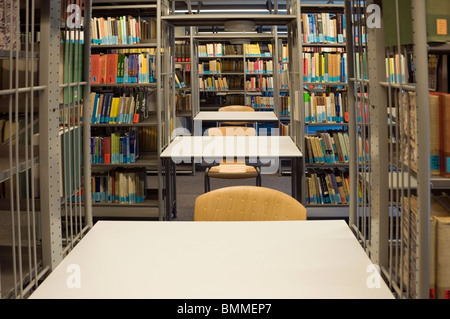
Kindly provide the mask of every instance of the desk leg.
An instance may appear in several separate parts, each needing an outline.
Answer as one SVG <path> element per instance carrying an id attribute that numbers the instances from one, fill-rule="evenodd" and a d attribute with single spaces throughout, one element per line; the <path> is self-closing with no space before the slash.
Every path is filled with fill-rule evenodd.
<path id="1" fill-rule="evenodd" d="M 163 162 L 164 166 L 164 170 L 165 198 L 165 219 L 166 221 L 170 219 L 171 202 L 170 199 L 172 191 L 171 188 L 172 186 L 170 182 L 170 159 L 164 159 Z"/>
<path id="2" fill-rule="evenodd" d="M 303 169 L 303 162 L 302 158 L 293 158 L 291 161 L 291 179 L 292 197 L 296 199 L 300 202 L 302 203 L 303 200 L 302 195 L 302 180 L 301 175 L 302 177 L 304 172 Z"/>
<path id="3" fill-rule="evenodd" d="M 165 202 L 165 220 L 171 220 L 172 218 L 176 218 L 177 214 L 176 203 L 176 164 L 170 159 L 164 159 L 165 184 L 165 196 L 166 194 Z"/>
<path id="4" fill-rule="evenodd" d="M 176 181 L 176 164 L 171 161 L 170 161 L 172 164 L 172 186 L 171 188 L 173 191 L 172 195 L 173 199 L 173 205 L 172 216 L 173 218 L 177 218 L 177 200 L 176 196 L 177 192 Z"/>

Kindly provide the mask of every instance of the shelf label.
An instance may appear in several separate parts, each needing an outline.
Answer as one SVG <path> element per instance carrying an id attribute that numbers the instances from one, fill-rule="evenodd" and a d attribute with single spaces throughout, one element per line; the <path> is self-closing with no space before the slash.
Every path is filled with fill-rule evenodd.
<path id="1" fill-rule="evenodd" d="M 437 33 L 439 35 L 447 35 L 448 33 L 447 19 L 436 19 Z"/>

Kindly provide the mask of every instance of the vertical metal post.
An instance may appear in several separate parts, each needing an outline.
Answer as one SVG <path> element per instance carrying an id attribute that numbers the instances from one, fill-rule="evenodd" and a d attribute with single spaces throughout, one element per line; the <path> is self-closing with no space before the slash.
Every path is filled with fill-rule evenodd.
<path id="1" fill-rule="evenodd" d="M 83 61 L 85 61 L 83 67 L 84 77 L 89 85 L 84 89 L 84 97 L 83 128 L 83 139 L 82 143 L 83 151 L 83 167 L 84 185 L 83 183 L 84 191 L 84 205 L 86 224 L 90 229 L 93 225 L 92 207 L 91 188 L 91 183 L 90 179 L 91 175 L 90 154 L 90 143 L 91 129 L 90 125 L 91 121 L 90 112 L 90 71 L 91 67 L 90 63 L 91 41 L 90 42 L 91 34 L 91 30 L 90 26 L 92 13 L 92 0 L 85 0 L 84 27 L 84 43 Z"/>
<path id="2" fill-rule="evenodd" d="M 59 85 L 58 81 L 59 63 L 59 33 L 53 30 L 59 30 L 60 4 L 58 0 L 41 1 L 41 45 L 39 74 L 41 83 L 47 83 L 47 89 L 40 94 L 39 113 L 40 132 L 39 137 L 40 177 L 41 208 L 42 220 L 42 235 L 43 257 L 44 266 L 48 266 L 52 269 L 62 260 L 61 221 L 61 214 L 59 190 L 60 183 L 59 160 L 60 145 L 58 127 L 59 117 Z"/>
<path id="3" fill-rule="evenodd" d="M 353 26 L 351 22 L 352 7 L 353 1 L 345 1 L 345 13 L 347 21 L 346 26 L 346 32 L 347 36 L 346 43 L 346 50 L 348 59 L 347 66 L 348 66 L 347 73 L 349 78 L 348 93 L 348 101 L 347 101 L 349 116 L 349 138 L 350 144 L 349 172 L 350 186 L 349 195 L 350 199 L 349 208 L 349 225 L 355 225 L 358 212 L 358 184 L 359 180 L 358 173 L 357 146 L 357 139 L 358 133 L 356 121 L 355 98 L 355 94 L 356 76 L 355 78 L 355 82 L 351 83 L 350 76 L 355 76 L 354 69 L 353 58 L 350 58 L 354 55 L 353 48 Z"/>
<path id="4" fill-rule="evenodd" d="M 279 94 L 280 90 L 279 85 L 279 80 L 280 76 L 279 69 L 279 64 L 281 60 L 279 59 L 280 55 L 279 45 L 278 32 L 277 33 L 278 26 L 272 26 L 271 30 L 273 38 L 272 44 L 273 50 L 273 55 L 272 59 L 273 65 L 273 102 L 274 112 L 279 119 L 280 113 L 280 101 Z"/>
<path id="5" fill-rule="evenodd" d="M 386 141 L 388 141 L 388 134 L 385 103 L 387 102 L 386 90 L 380 85 L 379 80 L 385 78 L 384 43 L 384 38 L 383 29 L 372 28 L 368 28 L 368 65 L 370 77 L 369 82 L 370 89 L 369 94 L 371 113 L 369 124 L 371 128 L 370 132 L 371 180 L 370 196 L 371 200 L 370 206 L 371 216 L 371 255 L 373 262 L 377 264 L 381 267 L 386 266 L 388 261 L 388 246 L 387 248 L 388 237 L 388 157 L 385 155 L 387 151 Z M 373 2 L 381 6 L 381 1 L 375 1 Z"/>
<path id="6" fill-rule="evenodd" d="M 159 213 L 159 220 L 165 220 L 165 209 L 170 209 L 164 205 L 163 196 L 163 188 L 164 188 L 167 196 L 169 185 L 164 183 L 162 175 L 163 166 L 160 158 L 160 154 L 162 150 L 163 129 L 162 128 L 162 109 L 163 105 L 162 92 L 163 87 L 162 78 L 162 62 L 161 53 L 162 45 L 161 41 L 162 37 L 162 23 L 161 18 L 163 11 L 166 11 L 168 7 L 168 0 L 157 0 L 157 20 L 156 24 L 157 28 L 156 37 L 157 46 L 156 53 L 156 69 L 157 95 L 156 99 L 157 119 L 157 152 L 158 172 L 157 176 L 158 180 L 158 191 Z M 165 174 L 170 174 L 166 170 Z"/>
<path id="7" fill-rule="evenodd" d="M 429 108 L 428 59 L 426 25 L 426 8 L 425 1 L 421 0 L 412 0 L 413 34 L 414 44 L 414 54 L 416 77 L 417 125 L 418 131 L 417 133 L 418 139 L 417 145 L 418 149 L 418 161 L 417 190 L 418 194 L 417 239 L 417 272 L 416 276 L 417 280 L 417 298 L 423 299 L 429 297 L 429 282 L 430 264 L 429 260 L 430 252 L 430 241 L 429 243 L 430 226 L 430 147 L 429 143 L 430 139 L 430 132 L 429 127 L 430 123 Z"/>

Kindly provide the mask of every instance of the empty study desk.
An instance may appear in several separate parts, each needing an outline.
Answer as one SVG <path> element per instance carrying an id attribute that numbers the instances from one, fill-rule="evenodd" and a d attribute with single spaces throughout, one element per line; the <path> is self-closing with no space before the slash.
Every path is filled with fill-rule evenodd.
<path id="1" fill-rule="evenodd" d="M 30 297 L 35 298 L 111 298 L 218 299 L 284 298 L 288 299 L 313 298 L 353 298 L 357 299 L 378 298 L 394 298 L 387 286 L 373 269 L 370 260 L 345 222 L 329 221 L 220 222 L 99 221 L 50 274 Z"/>
<path id="2" fill-rule="evenodd" d="M 281 159 L 291 159 L 291 173 L 292 197 L 301 201 L 300 179 L 303 174 L 303 168 L 302 153 L 290 136 L 179 136 L 174 139 L 160 155 L 160 158 L 163 163 L 167 189 L 166 196 L 166 220 L 170 219 L 171 215 L 176 216 L 176 164 L 206 163 L 209 164 L 218 163 L 223 159 L 239 159 L 245 161 L 250 165 L 252 164 L 261 166 L 261 174 L 272 174 L 278 172 Z"/>

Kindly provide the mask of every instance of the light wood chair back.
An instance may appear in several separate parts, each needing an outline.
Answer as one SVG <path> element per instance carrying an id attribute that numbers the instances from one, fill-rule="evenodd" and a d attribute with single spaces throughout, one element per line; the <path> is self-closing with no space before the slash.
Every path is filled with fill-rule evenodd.
<path id="1" fill-rule="evenodd" d="M 194 221 L 264 221 L 287 220 L 307 220 L 307 210 L 303 205 L 292 197 L 280 191 L 264 187 L 250 186 L 232 186 L 230 187 L 220 188 L 201 195 L 196 198 L 194 210 Z"/>
<path id="2" fill-rule="evenodd" d="M 251 107 L 243 105 L 230 105 L 226 106 L 220 107 L 218 111 L 221 112 L 232 111 L 237 112 L 255 112 L 255 109 Z"/>
<path id="3" fill-rule="evenodd" d="M 211 136 L 255 136 L 256 134 L 256 129 L 252 127 L 230 126 L 227 126 L 223 127 L 212 127 L 208 129 L 208 135 Z"/>
<path id="4" fill-rule="evenodd" d="M 235 112 L 255 112 L 255 109 L 251 107 L 243 105 L 227 105 L 229 106 L 225 106 L 218 109 L 219 112 L 226 112 L 230 111 Z M 219 124 L 232 125 L 249 125 L 253 123 L 249 122 L 222 122 Z"/>

